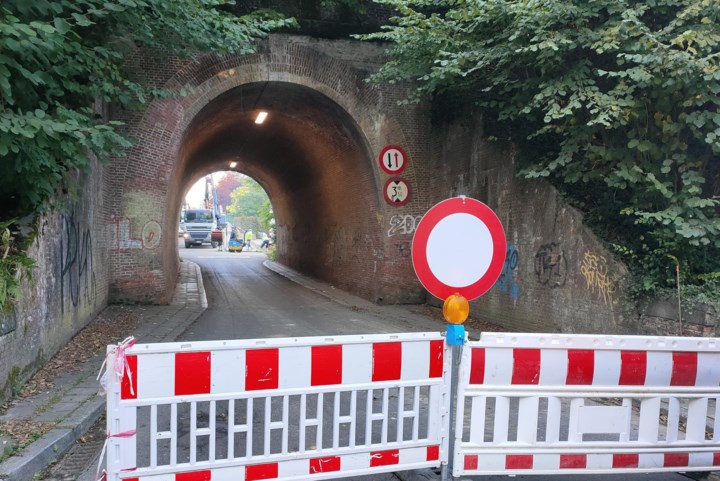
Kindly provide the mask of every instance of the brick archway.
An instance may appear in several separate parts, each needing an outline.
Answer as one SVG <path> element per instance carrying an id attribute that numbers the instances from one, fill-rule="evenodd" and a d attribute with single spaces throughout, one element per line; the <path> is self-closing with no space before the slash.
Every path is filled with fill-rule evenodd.
<path id="1" fill-rule="evenodd" d="M 401 144 L 418 160 L 424 153 L 421 108 L 396 106 L 396 101 L 405 95 L 404 87 L 374 88 L 365 82 L 370 64 L 378 62 L 379 47 L 361 45 L 362 55 L 354 54 L 358 42 L 326 42 L 279 34 L 261 43 L 256 54 L 242 57 L 206 57 L 197 62 L 146 66 L 145 76 L 162 85 L 190 90 L 189 96 L 152 102 L 142 116 L 126 119 L 131 135 L 139 140 L 126 157 L 112 164 L 111 175 L 117 182 L 109 191 L 108 225 L 113 232 L 111 299 L 166 303 L 171 295 L 177 270 L 176 236 L 177 216 L 185 191 L 202 175 L 225 168 L 229 155 L 241 155 L 240 170 L 260 181 L 271 196 L 278 221 L 279 261 L 372 300 L 393 300 L 393 293 L 388 294 L 382 272 L 389 271 L 388 281 L 405 301 L 422 298 L 407 258 L 387 256 L 386 209 L 382 189 L 386 177 L 375 166 L 375 157 L 385 144 Z M 249 117 L 260 104 L 274 108 L 277 124 L 262 144 L 250 128 Z M 293 159 L 296 164 L 268 163 L 267 158 L 280 155 Z M 411 284 L 409 299 L 407 286 L 397 286 L 400 277 Z M 413 183 L 415 171 L 410 169 L 404 175 Z"/>

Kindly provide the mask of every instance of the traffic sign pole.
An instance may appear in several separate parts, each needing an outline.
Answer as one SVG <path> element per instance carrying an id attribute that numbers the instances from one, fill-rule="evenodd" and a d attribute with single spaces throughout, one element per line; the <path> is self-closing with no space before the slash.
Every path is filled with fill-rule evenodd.
<path id="1" fill-rule="evenodd" d="M 456 390 L 459 380 L 459 368 L 467 335 L 463 324 L 469 315 L 469 302 L 487 292 L 498 279 L 505 260 L 506 247 L 505 234 L 499 219 L 488 206 L 477 200 L 462 196 L 443 201 L 431 208 L 418 224 L 412 243 L 412 256 L 413 266 L 420 282 L 433 295 L 444 300 L 443 316 L 447 322 L 445 341 L 451 348 L 450 426 L 448 444 L 448 462 L 442 466 L 441 481 L 448 481 L 452 475 L 454 452 L 456 440 Z"/>

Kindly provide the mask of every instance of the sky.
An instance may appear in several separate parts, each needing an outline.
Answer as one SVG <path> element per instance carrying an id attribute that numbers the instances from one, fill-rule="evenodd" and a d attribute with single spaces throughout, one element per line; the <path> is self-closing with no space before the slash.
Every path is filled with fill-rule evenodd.
<path id="1" fill-rule="evenodd" d="M 203 200 L 205 192 L 205 177 L 203 177 L 195 183 L 190 189 L 186 195 L 185 199 L 189 207 L 194 209 L 203 208 Z M 216 172 L 212 174 L 215 184 L 227 174 L 224 172 Z"/>

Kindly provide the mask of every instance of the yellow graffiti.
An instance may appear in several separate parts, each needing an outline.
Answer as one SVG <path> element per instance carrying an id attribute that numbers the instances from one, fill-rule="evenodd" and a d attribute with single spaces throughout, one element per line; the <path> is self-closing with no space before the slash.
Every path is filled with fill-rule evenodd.
<path id="1" fill-rule="evenodd" d="M 589 252 L 585 252 L 580 271 L 585 278 L 587 287 L 591 292 L 596 293 L 600 296 L 606 305 L 613 306 L 613 295 L 615 288 L 608 274 L 607 260 L 604 257 L 595 255 Z"/>

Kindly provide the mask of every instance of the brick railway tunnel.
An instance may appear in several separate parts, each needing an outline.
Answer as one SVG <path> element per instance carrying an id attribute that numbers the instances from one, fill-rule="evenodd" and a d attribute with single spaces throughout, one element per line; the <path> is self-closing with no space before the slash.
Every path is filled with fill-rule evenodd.
<path id="1" fill-rule="evenodd" d="M 100 201 L 103 221 L 111 237 L 98 244 L 98 254 L 109 257 L 105 274 L 108 302 L 168 302 L 172 295 L 179 264 L 175 232 L 184 194 L 194 182 L 210 172 L 228 169 L 231 161 L 238 162 L 237 170 L 258 180 L 270 196 L 276 219 L 278 262 L 376 303 L 423 303 L 428 297 L 414 274 L 410 255 L 412 238 L 420 218 L 435 203 L 460 194 L 476 198 L 496 210 L 504 226 L 508 243 L 507 261 L 497 286 L 473 304 L 472 312 L 511 329 L 570 332 L 627 332 L 638 327 L 624 325 L 620 290 L 611 277 L 625 272 L 582 223 L 582 214 L 565 205 L 552 187 L 543 182 L 522 180 L 515 177 L 516 159 L 512 147 L 484 139 L 481 116 L 434 119 L 431 103 L 409 104 L 400 103 L 409 93 L 410 84 L 371 84 L 366 79 L 384 63 L 384 46 L 351 40 L 329 40 L 289 34 L 274 34 L 259 43 L 256 54 L 154 63 L 151 56 L 138 55 L 133 62 L 149 85 L 186 90 L 188 95 L 152 100 L 144 111 L 119 113 L 136 144 L 107 167 Z M 387 146 L 400 146 L 408 158 L 402 172 L 387 172 L 377 159 Z M 410 190 L 408 202 L 394 203 L 385 197 L 386 186 L 401 177 Z M 270 114 L 261 126 L 253 122 L 260 109 Z"/>
<path id="2" fill-rule="evenodd" d="M 170 194 L 166 219 L 173 219 L 171 213 L 179 211 L 183 193 L 198 179 L 211 172 L 229 169 L 230 161 L 238 164 L 233 169 L 252 177 L 262 185 L 271 199 L 277 227 L 278 261 L 317 277 L 325 277 L 328 269 L 337 271 L 340 275 L 335 281 L 346 289 L 371 295 L 370 287 L 359 283 L 357 273 L 365 269 L 374 249 L 382 244 L 377 216 L 383 198 L 378 174 L 372 164 L 373 155 L 366 139 L 353 118 L 337 104 L 316 90 L 298 84 L 265 81 L 246 84 L 232 89 L 216 97 L 194 117 L 184 136 L 170 185 L 179 185 Z M 260 126 L 254 122 L 260 110 L 268 113 L 267 119 Z M 174 249 L 174 244 L 165 242 L 162 249 Z M 172 232 L 172 226 L 166 225 L 164 231 Z M 344 244 L 350 239 L 352 246 Z"/>
<path id="3" fill-rule="evenodd" d="M 386 234 L 392 216 L 402 214 L 413 220 L 440 196 L 425 187 L 424 160 L 430 150 L 427 105 L 398 106 L 398 101 L 408 94 L 408 85 L 373 86 L 365 79 L 382 64 L 382 47 L 348 40 L 320 40 L 302 36 L 277 34 L 260 43 L 256 55 L 222 57 L 207 56 L 195 62 L 179 60 L 161 65 L 140 56 L 135 60 L 140 74 L 156 86 L 188 90 L 187 96 L 153 100 L 142 113 L 123 113 L 128 132 L 138 143 L 109 165 L 109 178 L 116 179 L 106 207 L 111 224 L 119 226 L 110 252 L 109 301 L 164 303 L 171 298 L 179 263 L 175 235 L 180 211 L 185 193 L 194 182 L 211 172 L 230 169 L 231 160 L 239 164 L 233 169 L 257 179 L 271 199 L 276 220 L 278 262 L 375 302 L 421 303 L 426 295 L 415 277 L 409 257 L 412 228 L 402 228 L 402 238 Z M 414 190 L 411 203 L 402 207 L 386 203 L 383 186 L 393 177 L 378 166 L 377 156 L 387 145 L 401 145 L 411 159 L 402 175 Z M 262 125 L 253 123 L 260 109 L 270 114 Z"/>

